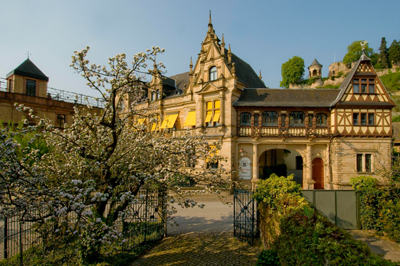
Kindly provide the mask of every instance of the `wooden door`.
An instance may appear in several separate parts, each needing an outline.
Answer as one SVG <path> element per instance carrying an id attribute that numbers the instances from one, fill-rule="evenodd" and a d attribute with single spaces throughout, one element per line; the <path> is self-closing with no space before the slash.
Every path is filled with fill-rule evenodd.
<path id="1" fill-rule="evenodd" d="M 324 189 L 324 167 L 323 162 L 321 158 L 315 158 L 312 162 L 312 177 L 315 182 L 314 187 L 314 189 Z"/>

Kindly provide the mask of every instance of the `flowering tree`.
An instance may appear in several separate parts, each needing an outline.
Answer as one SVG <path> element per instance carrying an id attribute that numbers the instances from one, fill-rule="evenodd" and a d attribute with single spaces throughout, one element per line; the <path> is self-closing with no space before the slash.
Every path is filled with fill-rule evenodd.
<path id="1" fill-rule="evenodd" d="M 75 107 L 74 123 L 62 131 L 55 128 L 49 120 L 41 119 L 37 126 L 28 126 L 12 132 L 7 129 L 3 129 L 0 136 L 0 202 L 1 206 L 0 215 L 7 216 L 22 212 L 21 221 L 34 221 L 47 249 L 61 248 L 78 251 L 86 262 L 96 260 L 106 244 L 124 244 L 125 236 L 117 226 L 117 220 L 129 215 L 128 208 L 135 200 L 140 188 L 145 187 L 178 189 L 175 181 L 189 176 L 195 180 L 214 184 L 225 184 L 217 172 L 205 168 L 188 171 L 184 167 L 207 157 L 216 160 L 220 159 L 210 148 L 203 136 L 192 137 L 188 135 L 176 138 L 157 132 L 147 130 L 146 125 L 131 123 L 139 117 L 152 117 L 157 110 L 151 106 L 147 109 L 138 109 L 136 105 L 143 100 L 147 62 L 154 62 L 155 69 L 163 68 L 162 63 L 155 64 L 155 56 L 162 51 L 158 46 L 136 55 L 128 66 L 125 53 L 109 58 L 109 67 L 89 63 L 86 58 L 89 47 L 73 55 L 71 66 L 85 78 L 89 87 L 98 91 L 106 103 L 102 111 L 98 112 L 90 106 L 83 108 Z M 30 143 L 44 139 L 48 147 L 53 147 L 44 154 L 34 145 L 23 147 L 18 143 L 16 136 L 22 136 L 28 132 L 36 132 Z M 132 104 L 122 110 L 121 104 L 126 97 L 130 97 Z M 180 203 L 185 206 L 195 206 L 195 201 L 184 200 Z M 32 109 L 19 105 L 20 110 L 27 111 L 35 118 Z M 152 118 L 151 122 L 158 123 L 157 118 Z M 67 259 L 68 251 L 63 258 Z"/>

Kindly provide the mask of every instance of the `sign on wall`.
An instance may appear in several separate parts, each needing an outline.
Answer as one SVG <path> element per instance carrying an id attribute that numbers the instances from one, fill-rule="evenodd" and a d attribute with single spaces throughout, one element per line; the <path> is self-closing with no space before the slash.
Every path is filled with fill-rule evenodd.
<path id="1" fill-rule="evenodd" d="M 251 178 L 251 162 L 249 158 L 245 157 L 244 157 L 240 159 L 239 164 L 239 178 L 241 179 L 250 180 Z"/>

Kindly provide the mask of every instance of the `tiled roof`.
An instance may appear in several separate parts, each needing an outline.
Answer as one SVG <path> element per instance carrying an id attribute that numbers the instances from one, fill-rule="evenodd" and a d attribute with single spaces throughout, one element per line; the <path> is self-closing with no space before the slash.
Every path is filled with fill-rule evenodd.
<path id="1" fill-rule="evenodd" d="M 232 105 L 237 106 L 259 106 L 268 107 L 270 106 L 274 107 L 278 106 L 293 107 L 329 107 L 336 98 L 340 91 L 336 89 L 274 89 L 258 88 L 254 89 L 250 88 L 251 89 L 245 89 L 240 98 Z"/>
<path id="2" fill-rule="evenodd" d="M 170 77 L 168 78 L 175 80 L 175 84 L 176 88 L 182 91 L 185 91 L 185 89 L 184 85 L 188 86 L 189 84 L 189 73 L 191 72 L 186 72 L 184 73 L 178 74 Z"/>
<path id="3" fill-rule="evenodd" d="M 21 64 L 16 68 L 14 70 L 7 74 L 6 78 L 8 78 L 13 75 L 19 75 L 23 76 L 37 79 L 47 81 L 50 79 L 28 58 Z"/>
<path id="4" fill-rule="evenodd" d="M 310 66 L 312 66 L 316 65 L 323 66 L 316 60 L 318 59 L 314 59 Z"/>

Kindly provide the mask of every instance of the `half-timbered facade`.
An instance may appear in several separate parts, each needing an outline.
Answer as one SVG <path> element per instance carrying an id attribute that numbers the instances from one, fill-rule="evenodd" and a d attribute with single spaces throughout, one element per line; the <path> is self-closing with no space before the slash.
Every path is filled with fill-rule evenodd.
<path id="1" fill-rule="evenodd" d="M 222 165 L 207 165 L 205 160 L 194 167 L 209 167 L 218 168 L 226 178 L 239 178 L 253 188 L 257 181 L 275 171 L 294 175 L 296 181 L 302 184 L 303 188 L 312 189 L 343 189 L 350 188 L 349 182 L 351 177 L 362 175 L 379 176 L 380 169 L 390 167 L 391 146 L 392 140 L 391 111 L 394 104 L 372 66 L 369 58 L 363 55 L 355 65 L 338 89 L 271 89 L 266 87 L 261 79 L 248 64 L 233 53 L 230 46 L 226 50 L 223 34 L 221 41 L 216 35 L 210 18 L 207 33 L 195 64 L 190 61 L 189 72 L 165 78 L 158 71 L 154 71 L 153 78 L 148 87 L 148 101 L 144 101 L 138 108 L 152 107 L 155 114 L 164 119 L 160 126 L 148 126 L 149 130 L 160 130 L 168 132 L 175 136 L 188 131 L 194 134 L 205 134 L 212 146 L 216 141 L 222 144 L 219 154 L 227 159 Z M 140 122 L 145 123 L 143 118 Z"/>

